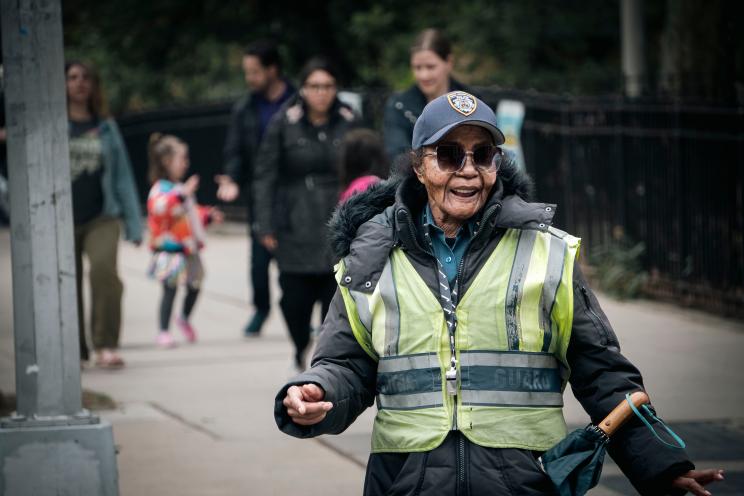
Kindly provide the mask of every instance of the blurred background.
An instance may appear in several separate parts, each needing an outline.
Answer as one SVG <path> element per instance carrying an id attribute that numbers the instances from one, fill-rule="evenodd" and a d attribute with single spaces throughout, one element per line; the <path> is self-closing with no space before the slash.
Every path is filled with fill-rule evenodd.
<path id="1" fill-rule="evenodd" d="M 689 442 L 691 456 L 704 468 L 723 466 L 731 476 L 714 494 L 744 494 L 743 345 L 744 341 L 744 37 L 741 33 L 744 2 L 732 0 L 645 0 L 634 23 L 623 23 L 620 0 L 341 1 L 131 0 L 114 2 L 63 0 L 64 58 L 91 62 L 100 74 L 108 106 L 122 132 L 143 206 L 149 189 L 147 145 L 151 132 L 172 133 L 188 143 L 192 172 L 201 175 L 198 203 L 220 206 L 229 221 L 213 230 L 204 257 L 208 272 L 195 325 L 201 329 L 199 344 L 165 351 L 153 343 L 158 288 L 145 274 L 148 250 L 120 243 L 118 266 L 125 285 L 121 351 L 128 364 L 122 373 L 83 366 L 84 404 L 114 424 L 121 494 L 203 495 L 264 494 L 358 494 L 362 486 L 374 412 L 370 408 L 346 433 L 303 442 L 283 435 L 275 427 L 271 405 L 286 377 L 290 344 L 278 308 L 277 267 L 271 265 L 272 310 L 262 339 L 244 340 L 241 327 L 249 313 L 252 288 L 246 284 L 249 259 L 245 198 L 229 204 L 218 201 L 213 176 L 223 173 L 222 152 L 234 103 L 247 92 L 242 65 L 245 47 L 257 39 L 274 39 L 282 55 L 284 75 L 296 85 L 299 70 L 310 56 L 323 53 L 338 65 L 340 89 L 368 126 L 382 133 L 384 104 L 390 95 L 414 85 L 409 48 L 422 28 L 438 28 L 452 40 L 455 78 L 513 118 L 509 142 L 536 183 L 536 200 L 559 204 L 554 225 L 582 238 L 582 262 L 623 345 L 623 351 L 645 374 L 646 386 L 662 416 Z M 14 374 L 10 231 L 4 226 L 0 230 L 0 417 L 13 411 Z M 603 481 L 592 496 L 634 494 L 618 468 L 609 463 Z M 7 164 L 0 148 L 0 224 L 6 221 Z M 579 405 L 566 393 L 566 419 L 572 428 L 588 422 Z M 623 44 L 634 46 L 632 69 L 623 56 Z"/>
<path id="2" fill-rule="evenodd" d="M 618 0 L 582 1 L 488 0 L 426 2 L 360 1 L 299 2 L 132 0 L 122 3 L 71 0 L 63 3 L 66 56 L 89 60 L 97 66 L 105 83 L 110 106 L 115 114 L 179 105 L 231 100 L 244 92 L 240 65 L 244 47 L 256 38 L 273 38 L 280 43 L 287 74 L 293 75 L 309 56 L 322 52 L 337 63 L 345 86 L 367 90 L 403 89 L 414 82 L 409 66 L 409 47 L 415 34 L 427 27 L 441 28 L 453 40 L 457 75 L 464 83 L 560 95 L 608 97 L 622 94 L 620 10 Z M 642 3 L 646 64 L 644 96 L 658 101 L 736 105 L 743 99 L 744 41 L 737 29 L 741 6 L 734 1 L 653 0 Z"/>
<path id="3" fill-rule="evenodd" d="M 380 130 L 384 102 L 391 93 L 413 84 L 408 48 L 417 32 L 426 27 L 440 28 L 453 40 L 454 77 L 474 88 L 494 109 L 504 98 L 524 104 L 521 144 L 527 169 L 537 181 L 537 198 L 559 204 L 557 225 L 584 238 L 604 289 L 624 297 L 643 293 L 707 308 L 721 314 L 744 317 L 744 143 L 744 40 L 738 26 L 744 7 L 737 1 L 654 0 L 642 2 L 640 22 L 627 28 L 625 39 L 640 44 L 639 76 L 629 84 L 621 67 L 623 28 L 618 0 L 585 1 L 489 0 L 427 2 L 361 1 L 298 2 L 131 0 L 124 3 L 71 0 L 63 3 L 66 58 L 91 61 L 99 70 L 111 111 L 116 115 L 128 146 L 142 198 L 148 192 L 146 141 L 152 131 L 176 133 L 191 145 L 192 170 L 207 178 L 221 171 L 217 151 L 223 147 L 231 104 L 246 91 L 241 66 L 244 47 L 258 37 L 277 40 L 290 81 L 309 55 L 325 54 L 338 64 L 342 86 L 358 95 L 365 124 Z M 198 196 L 203 203 L 215 203 L 216 184 L 204 180 Z M 225 207 L 231 217 L 241 217 L 245 211 L 239 204 Z"/>

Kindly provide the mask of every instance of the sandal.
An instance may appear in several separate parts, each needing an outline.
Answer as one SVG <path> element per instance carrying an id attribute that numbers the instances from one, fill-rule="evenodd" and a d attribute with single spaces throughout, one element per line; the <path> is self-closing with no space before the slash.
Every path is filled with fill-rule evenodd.
<path id="1" fill-rule="evenodd" d="M 122 358 L 118 356 L 115 352 L 107 349 L 103 349 L 99 354 L 95 362 L 95 365 L 100 368 L 107 369 L 118 369 L 123 368 L 125 364 Z"/>

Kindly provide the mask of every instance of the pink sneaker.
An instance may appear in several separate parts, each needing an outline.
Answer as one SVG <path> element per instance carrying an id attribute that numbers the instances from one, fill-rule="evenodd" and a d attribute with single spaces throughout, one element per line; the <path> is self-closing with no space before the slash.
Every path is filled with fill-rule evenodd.
<path id="1" fill-rule="evenodd" d="M 192 343 L 196 342 L 197 339 L 195 330 L 187 320 L 182 317 L 178 317 L 176 320 L 177 325 L 181 330 L 185 337 L 187 342 Z"/>
<path id="2" fill-rule="evenodd" d="M 176 346 L 176 343 L 172 336 L 170 332 L 166 331 L 161 331 L 158 335 L 156 341 L 158 345 L 163 348 L 172 348 Z"/>

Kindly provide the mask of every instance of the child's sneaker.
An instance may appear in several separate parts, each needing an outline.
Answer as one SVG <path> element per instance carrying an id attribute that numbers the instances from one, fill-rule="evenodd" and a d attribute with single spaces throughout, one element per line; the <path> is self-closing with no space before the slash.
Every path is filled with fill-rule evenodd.
<path id="1" fill-rule="evenodd" d="M 156 341 L 158 345 L 163 348 L 172 348 L 176 346 L 176 343 L 172 336 L 170 332 L 166 331 L 161 331 L 158 335 Z"/>
<path id="2" fill-rule="evenodd" d="M 197 339 L 195 330 L 188 321 L 182 317 L 179 317 L 176 319 L 176 323 L 181 330 L 185 337 L 188 343 L 195 343 Z"/>

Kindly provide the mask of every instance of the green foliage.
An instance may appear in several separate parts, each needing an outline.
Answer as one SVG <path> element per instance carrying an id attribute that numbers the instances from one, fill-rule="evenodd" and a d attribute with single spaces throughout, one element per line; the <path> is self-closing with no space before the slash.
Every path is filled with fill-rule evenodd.
<path id="1" fill-rule="evenodd" d="M 357 66 L 357 84 L 362 84 L 374 86 L 391 86 L 401 88 L 411 83 L 412 78 L 407 59 L 409 51 L 410 39 L 402 36 L 389 36 L 396 31 L 396 17 L 393 11 L 385 8 L 381 5 L 374 5 L 367 11 L 354 12 L 350 20 L 350 31 L 354 34 L 355 42 L 350 47 L 349 55 L 352 60 L 363 61 L 375 60 L 375 63 L 362 63 Z M 379 40 L 388 40 L 383 45 Z"/>
<path id="2" fill-rule="evenodd" d="M 237 0 L 127 0 L 106 3 L 96 0 L 66 0 L 63 4 L 66 55 L 92 61 L 100 68 L 112 109 L 117 112 L 155 106 L 233 98 L 245 90 L 239 63 L 244 45 L 258 38 L 272 37 L 279 41 L 285 60 L 286 73 L 292 76 L 311 55 L 324 54 L 335 61 L 343 77 L 341 82 L 344 86 L 403 88 L 413 83 L 409 63 L 409 44 L 422 28 L 435 27 L 446 31 L 454 43 L 456 77 L 467 83 L 529 89 L 552 93 L 601 94 L 621 92 L 619 0 L 561 0 L 475 0 L 463 1 L 329 0 L 324 2 Z M 689 22 L 680 15 L 665 23 L 668 10 L 682 11 L 662 0 L 650 0 L 644 4 L 648 36 L 649 68 L 662 65 L 652 54 L 660 53 L 661 31 L 667 31 L 665 39 L 677 33 L 686 33 Z M 702 17 L 709 20 L 695 28 L 700 32 L 716 32 L 711 20 L 725 18 L 724 0 L 712 0 L 717 14 Z M 742 73 L 744 57 L 728 57 L 723 50 L 715 62 Z M 695 61 L 708 55 L 697 53 Z M 695 0 L 685 0 L 685 5 L 693 5 Z M 729 15 L 730 23 L 739 17 Z"/>
<path id="3" fill-rule="evenodd" d="M 643 242 L 635 243 L 626 238 L 622 238 L 609 244 L 596 246 L 589 254 L 589 262 L 594 269 L 594 278 L 600 289 L 609 294 L 621 299 L 626 299 L 638 297 L 649 277 L 647 272 L 643 269 L 642 258 L 645 251 L 645 246 Z"/>
<path id="4" fill-rule="evenodd" d="M 101 74 L 106 95 L 113 111 L 135 110 L 162 105 L 196 102 L 231 97 L 238 94 L 242 88 L 242 75 L 240 71 L 241 45 L 233 39 L 238 37 L 234 34 L 227 35 L 216 27 L 218 23 L 227 21 L 227 11 L 216 9 L 217 2 L 203 2 L 199 8 L 195 4 L 164 0 L 146 1 L 136 0 L 121 3 L 72 0 L 63 5 L 66 50 L 67 59 L 81 59 L 93 62 Z M 208 15 L 207 11 L 213 12 L 209 17 L 214 22 L 201 24 L 199 20 Z"/>

